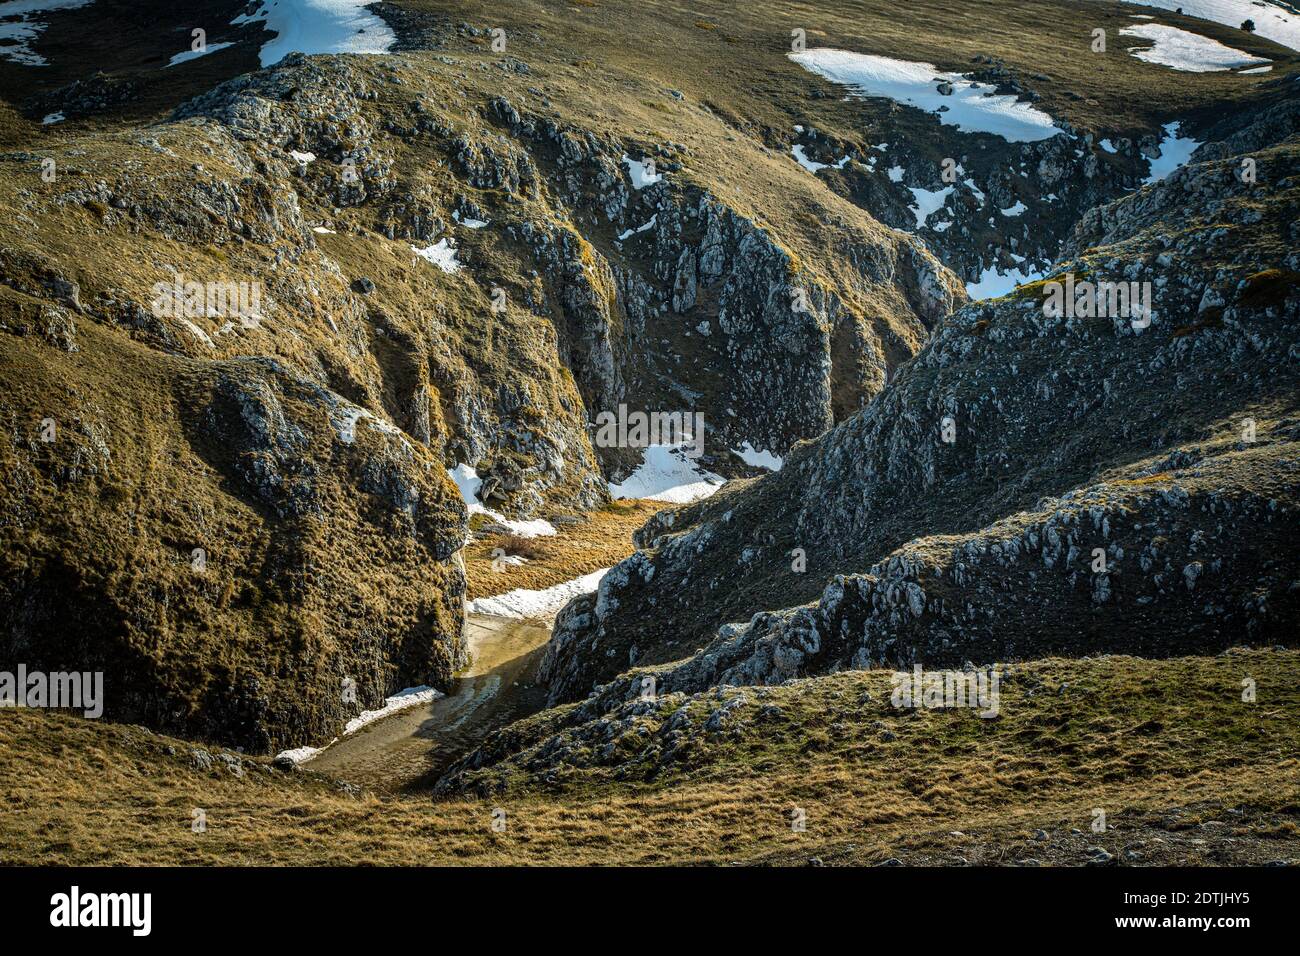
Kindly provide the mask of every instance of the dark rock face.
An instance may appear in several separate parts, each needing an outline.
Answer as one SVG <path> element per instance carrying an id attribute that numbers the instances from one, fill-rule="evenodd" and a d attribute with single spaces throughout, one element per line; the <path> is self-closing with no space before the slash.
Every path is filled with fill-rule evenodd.
<path id="1" fill-rule="evenodd" d="M 728 206 L 726 198 L 680 181 L 673 173 L 690 154 L 674 143 L 652 156 L 633 160 L 624 144 L 605 141 L 581 129 L 523 115 L 505 97 L 490 102 L 487 113 L 528 150 L 573 226 L 543 230 L 528 222 L 507 230 L 530 246 L 540 271 L 558 289 L 566 361 L 575 373 L 590 415 L 625 402 L 636 408 L 691 408 L 704 412 L 712 442 L 731 449 L 744 444 L 780 451 L 833 425 L 842 407 L 855 407 L 883 384 L 893 352 L 904 351 L 903 329 L 918 337 L 963 297 L 959 285 L 920 244 L 898 235 L 854 229 L 842 221 L 827 225 L 826 255 L 847 271 L 841 285 L 801 269 L 777 235 Z M 890 290 L 895 313 L 882 319 L 889 343 L 846 298 L 845 285 Z M 832 360 L 834 335 L 853 336 L 854 367 L 837 368 Z M 654 162 L 654 181 L 637 182 L 632 166 Z M 606 464 L 621 474 L 615 455 Z"/>
<path id="2" fill-rule="evenodd" d="M 634 663 L 660 663 L 705 650 L 673 672 L 695 690 L 712 682 L 760 683 L 835 669 L 916 661 L 931 664 L 1101 651 L 1165 654 L 1203 652 L 1241 642 L 1294 640 L 1300 552 L 1281 530 L 1296 517 L 1298 339 L 1300 261 L 1294 242 L 1277 242 L 1295 229 L 1297 152 L 1290 142 L 1258 153 L 1262 186 L 1240 183 L 1235 154 L 1185 167 L 1162 182 L 1091 213 L 1078 226 L 1059 276 L 1152 283 L 1154 314 L 1146 327 L 1128 317 L 1052 316 L 1041 285 L 961 309 L 938 327 L 924 349 L 861 413 L 790 454 L 781 472 L 651 520 L 637 537 L 642 550 L 609 573 L 596 595 L 578 599 L 561 613 L 543 670 L 554 702 L 577 699 Z M 775 592 L 814 606 L 766 614 Z M 1241 116 L 1238 129 L 1251 129 L 1259 120 Z M 1108 570 L 1093 572 L 1098 548 Z"/>
<path id="3" fill-rule="evenodd" d="M 1182 468 L 1099 484 L 1046 502 L 1034 512 L 1014 515 L 974 534 L 932 537 L 911 542 L 861 574 L 836 576 L 813 606 L 756 614 L 747 625 L 724 625 L 707 648 L 673 668 L 654 670 L 656 686 L 665 693 L 698 693 L 716 685 L 764 685 L 848 668 L 961 668 L 964 664 L 1117 653 L 1154 657 L 1213 653 L 1237 645 L 1295 644 L 1294 624 L 1300 613 L 1300 567 L 1289 539 L 1300 499 L 1295 445 L 1300 425 L 1294 421 L 1276 443 L 1243 451 L 1230 450 Z M 635 671 L 599 689 L 598 701 L 621 703 L 639 694 L 640 675 Z M 1254 491 L 1240 487 L 1241 477 L 1279 476 Z M 566 610 L 565 624 L 571 632 L 582 609 L 576 602 Z"/>

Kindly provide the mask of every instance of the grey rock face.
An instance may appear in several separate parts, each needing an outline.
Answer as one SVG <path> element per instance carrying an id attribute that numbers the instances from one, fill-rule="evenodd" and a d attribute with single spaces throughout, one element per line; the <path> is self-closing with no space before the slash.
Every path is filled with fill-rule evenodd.
<path id="1" fill-rule="evenodd" d="M 1191 167 L 1083 218 L 1060 273 L 1153 283 L 1154 315 L 1145 327 L 1127 317 L 1053 317 L 1036 290 L 962 308 L 937 327 L 926 347 L 866 408 L 815 442 L 794 448 L 780 473 L 652 519 L 638 534 L 639 552 L 607 575 L 595 599 L 580 599 L 560 615 L 544 668 L 552 701 L 579 699 L 618 673 L 622 649 L 635 645 L 648 665 L 698 654 L 676 669 L 679 690 L 717 683 L 765 683 L 832 669 L 923 661 L 928 664 L 1093 651 L 1165 654 L 1221 648 L 1244 633 L 1261 642 L 1295 629 L 1297 548 L 1279 537 L 1275 518 L 1294 514 L 1300 347 L 1296 338 L 1300 290 L 1275 276 L 1296 273 L 1296 262 L 1267 238 L 1296 212 L 1293 192 L 1253 192 L 1231 179 L 1236 157 Z M 1280 401 L 1266 438 L 1239 439 L 1252 405 Z M 1289 181 L 1298 160 L 1293 149 L 1271 158 L 1270 182 Z M 765 612 L 777 592 L 815 605 Z M 1171 242 L 1162 217 L 1176 207 L 1183 228 Z M 1218 290 L 1223 302 L 1197 317 L 1207 286 Z M 1225 219 L 1239 231 L 1231 243 L 1213 240 Z M 1100 580 L 1090 568 L 1098 548 L 1108 569 Z M 806 554 L 806 571 L 792 570 L 796 549 Z M 1260 200 L 1270 203 L 1261 218 L 1251 211 Z M 1149 621 L 1144 630 L 1120 622 Z"/>
<path id="2" fill-rule="evenodd" d="M 847 304 L 840 290 L 813 276 L 804 277 L 778 236 L 732 209 L 725 200 L 661 171 L 659 181 L 637 189 L 627 173 L 629 147 L 547 119 L 526 117 L 504 98 L 495 99 L 489 111 L 530 152 L 570 209 L 589 207 L 592 195 L 601 197 L 603 221 L 588 227 L 575 215 L 571 227 L 542 230 L 527 222 L 507 229 L 531 246 L 539 271 L 558 287 L 563 315 L 562 341 L 591 415 L 624 402 L 636 408 L 689 408 L 704 412 L 711 441 L 732 449 L 744 443 L 781 452 L 800 439 L 819 434 L 836 421 L 836 400 L 853 407 L 883 384 L 886 361 L 883 343 L 866 335 L 854 341 L 868 375 L 832 367 L 830 331 L 865 324 L 865 318 Z M 900 317 L 921 333 L 962 297 L 958 283 L 921 244 L 902 236 L 870 238 L 832 224 L 828 241 L 862 286 L 888 286 L 901 296 Z M 684 335 L 693 340 L 687 355 L 668 343 Z M 656 158 L 660 171 L 678 164 L 675 159 Z M 621 462 L 606 461 L 618 476 Z"/>

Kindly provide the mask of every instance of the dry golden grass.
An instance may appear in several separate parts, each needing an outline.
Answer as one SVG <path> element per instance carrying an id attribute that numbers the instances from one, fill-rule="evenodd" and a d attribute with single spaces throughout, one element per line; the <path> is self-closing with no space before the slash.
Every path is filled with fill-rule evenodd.
<path id="1" fill-rule="evenodd" d="M 273 770 L 260 760 L 246 759 L 244 776 L 195 766 L 187 744 L 134 728 L 33 711 L 0 710 L 0 861 L 8 863 L 339 864 L 615 864 L 789 862 L 820 854 L 845 862 L 872 862 L 953 831 L 996 833 L 1022 840 L 1037 826 L 1088 828 L 1093 807 L 1102 807 L 1118 826 L 1164 807 L 1209 806 L 1185 826 L 1223 807 L 1248 806 L 1274 814 L 1266 838 L 1278 856 L 1297 853 L 1294 819 L 1300 812 L 1300 652 L 1251 652 L 1158 662 L 1124 658 L 1027 664 L 1003 686 L 1002 717 L 987 722 L 966 711 L 894 712 L 888 707 L 889 674 L 859 671 L 772 689 L 767 700 L 783 707 L 783 721 L 753 726 L 737 739 L 714 739 L 661 779 L 615 781 L 602 770 L 585 771 L 544 790 L 520 786 L 492 799 L 349 796 L 314 775 Z M 788 816 L 795 806 L 807 811 L 808 831 L 793 833 Z M 1258 682 L 1257 703 L 1239 700 L 1243 674 Z M 507 832 L 492 832 L 491 812 L 498 805 L 507 813 Z M 191 832 L 192 811 L 205 810 L 208 830 Z M 897 736 L 887 742 L 877 721 Z"/>

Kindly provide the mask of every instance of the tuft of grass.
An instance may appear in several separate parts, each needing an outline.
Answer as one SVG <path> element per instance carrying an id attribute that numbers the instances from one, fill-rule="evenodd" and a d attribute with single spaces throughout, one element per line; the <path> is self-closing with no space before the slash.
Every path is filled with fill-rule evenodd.
<path id="1" fill-rule="evenodd" d="M 519 588 L 541 589 L 573 579 L 619 562 L 636 551 L 631 537 L 652 514 L 664 507 L 662 503 L 636 500 L 614 501 L 573 523 L 558 523 L 556 536 L 525 538 L 514 535 L 487 535 L 471 541 L 464 550 L 469 600 L 491 596 Z M 528 558 L 524 565 L 494 565 L 494 556 L 499 557 L 498 550 Z M 471 517 L 472 528 L 480 516 Z"/>
<path id="2" fill-rule="evenodd" d="M 537 538 L 529 538 L 511 534 L 498 536 L 494 543 L 494 548 L 501 548 L 508 555 L 523 557 L 532 560 L 544 558 L 548 554 L 548 549 L 542 546 Z"/>

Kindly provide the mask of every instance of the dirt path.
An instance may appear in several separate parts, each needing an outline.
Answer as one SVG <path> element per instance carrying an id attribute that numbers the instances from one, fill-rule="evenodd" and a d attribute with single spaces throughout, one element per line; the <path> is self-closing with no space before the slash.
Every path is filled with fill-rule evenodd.
<path id="1" fill-rule="evenodd" d="M 303 764 L 305 768 L 333 776 L 372 790 L 391 792 L 430 783 L 454 760 L 498 728 L 543 708 L 546 692 L 533 683 L 533 675 L 550 632 L 545 624 L 480 615 L 470 615 L 465 626 L 472 662 L 443 697 L 395 714 L 340 740 Z"/>

